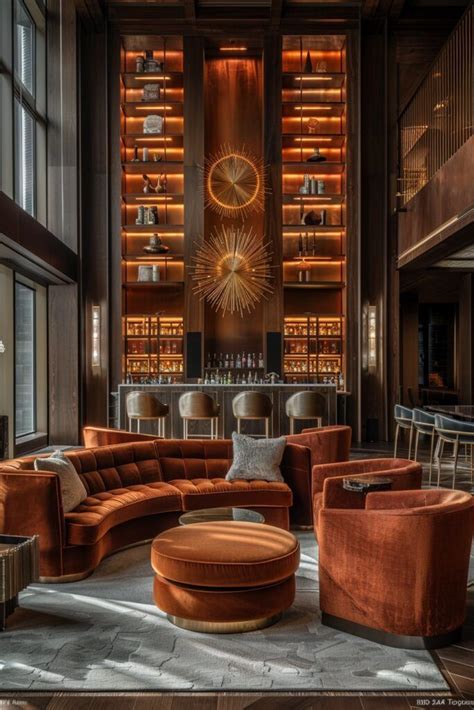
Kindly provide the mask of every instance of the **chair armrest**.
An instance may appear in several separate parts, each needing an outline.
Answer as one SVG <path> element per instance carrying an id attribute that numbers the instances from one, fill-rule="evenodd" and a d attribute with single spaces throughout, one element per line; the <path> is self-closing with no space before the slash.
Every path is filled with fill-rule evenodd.
<path id="1" fill-rule="evenodd" d="M 293 505 L 290 511 L 290 519 L 292 524 L 297 525 L 312 526 L 312 520 L 311 471 L 311 450 L 307 447 L 287 442 L 280 467 L 284 480 L 291 489 L 293 496 Z"/>
<path id="2" fill-rule="evenodd" d="M 40 572 L 42 576 L 62 576 L 62 552 L 65 525 L 60 492 L 60 484 L 58 476 L 52 473 L 29 471 L 0 471 L 0 531 L 7 534 L 23 536 L 39 535 L 40 555 Z"/>

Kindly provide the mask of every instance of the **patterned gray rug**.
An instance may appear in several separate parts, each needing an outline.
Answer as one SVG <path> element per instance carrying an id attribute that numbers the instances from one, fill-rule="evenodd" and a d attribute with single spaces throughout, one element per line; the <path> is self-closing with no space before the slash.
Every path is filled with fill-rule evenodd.
<path id="1" fill-rule="evenodd" d="M 148 544 L 119 553 L 105 560 L 93 576 L 81 582 L 67 585 L 34 585 L 20 596 L 21 608 L 8 620 L 7 631 L 0 636 L 0 690 L 114 690 L 194 690 L 198 691 L 237 690 L 254 691 L 275 690 L 411 691 L 448 690 L 447 685 L 428 652 L 392 649 L 321 626 L 318 605 L 316 547 L 312 533 L 301 533 L 302 556 L 295 603 L 279 623 L 265 630 L 239 635 L 207 635 L 188 632 L 172 626 L 151 601 L 152 578 Z"/>

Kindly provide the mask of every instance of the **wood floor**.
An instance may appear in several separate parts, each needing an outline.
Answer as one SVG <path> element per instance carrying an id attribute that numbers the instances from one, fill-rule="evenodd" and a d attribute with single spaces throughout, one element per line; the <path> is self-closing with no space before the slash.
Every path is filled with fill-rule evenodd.
<path id="1" fill-rule="evenodd" d="M 450 692 L 429 694 L 411 694 L 403 693 L 381 694 L 307 693 L 247 693 L 197 693 L 189 694 L 137 693 L 105 694 L 66 693 L 46 694 L 0 693 L 0 710 L 6 707 L 20 707 L 24 710 L 230 710 L 403 710 L 426 708 L 474 708 L 474 585 L 468 589 L 466 622 L 464 628 L 463 640 L 457 644 L 432 652 L 432 656 L 449 684 Z M 369 449 L 361 449 L 354 452 L 356 458 L 391 455 L 386 445 Z M 455 487 L 470 490 L 470 472 L 461 471 Z M 443 476 L 443 484 L 450 487 L 449 468 Z M 0 664 L 1 660 L 1 640 L 0 636 Z M 407 455 L 402 450 L 399 455 Z M 424 479 L 427 479 L 425 466 Z"/>

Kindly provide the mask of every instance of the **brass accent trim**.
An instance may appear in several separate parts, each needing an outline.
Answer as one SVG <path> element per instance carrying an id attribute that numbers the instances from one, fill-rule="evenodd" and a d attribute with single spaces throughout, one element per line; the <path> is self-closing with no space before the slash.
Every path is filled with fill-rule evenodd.
<path id="1" fill-rule="evenodd" d="M 188 619 L 171 615 L 167 615 L 168 620 L 174 625 L 185 630 L 199 633 L 220 634 L 245 633 L 263 629 L 276 623 L 282 618 L 282 612 L 268 617 L 251 620 L 228 622 L 223 622 L 201 621 Z"/>

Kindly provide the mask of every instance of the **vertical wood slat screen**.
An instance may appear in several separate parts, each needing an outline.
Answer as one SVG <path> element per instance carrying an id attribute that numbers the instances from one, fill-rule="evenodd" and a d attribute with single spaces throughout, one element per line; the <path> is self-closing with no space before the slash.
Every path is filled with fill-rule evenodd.
<path id="1" fill-rule="evenodd" d="M 473 30 L 474 12 L 471 6 L 453 32 L 440 52 L 430 71 L 399 118 L 400 174 L 400 187 L 401 200 L 404 205 L 414 197 L 433 176 L 459 149 L 473 134 L 474 113 L 473 108 L 474 93 L 473 88 Z"/>

